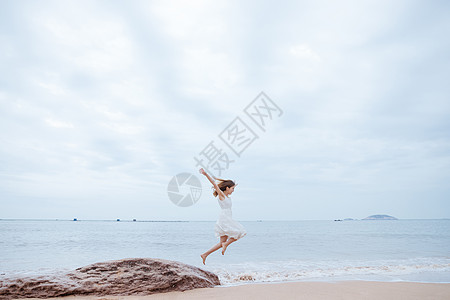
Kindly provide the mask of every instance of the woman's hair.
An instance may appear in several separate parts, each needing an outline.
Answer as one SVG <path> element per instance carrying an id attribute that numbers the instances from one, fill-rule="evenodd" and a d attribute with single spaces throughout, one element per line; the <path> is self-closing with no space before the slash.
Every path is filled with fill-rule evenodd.
<path id="1" fill-rule="evenodd" d="M 217 181 L 219 181 L 218 186 L 221 191 L 225 191 L 228 186 L 230 188 L 236 185 L 235 184 L 232 180 L 226 180 L 218 178 L 213 176 L 213 178 Z M 215 189 L 213 193 L 214 197 L 217 197 L 218 194 L 216 190 Z M 214 187 L 211 188 L 214 189 Z"/>

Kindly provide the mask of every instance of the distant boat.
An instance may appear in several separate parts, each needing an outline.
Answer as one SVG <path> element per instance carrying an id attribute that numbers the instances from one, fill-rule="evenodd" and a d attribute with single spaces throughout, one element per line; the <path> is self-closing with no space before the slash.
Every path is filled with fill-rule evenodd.
<path id="1" fill-rule="evenodd" d="M 373 215 L 369 216 L 361 220 L 398 220 L 398 219 L 392 216 L 386 215 Z"/>
<path id="2" fill-rule="evenodd" d="M 117 219 L 117 221 L 120 221 L 120 219 Z"/>
<path id="3" fill-rule="evenodd" d="M 134 223 L 136 220 L 137 219 L 133 219 Z"/>
<path id="4" fill-rule="evenodd" d="M 73 221 L 77 221 L 77 218 L 74 218 Z"/>

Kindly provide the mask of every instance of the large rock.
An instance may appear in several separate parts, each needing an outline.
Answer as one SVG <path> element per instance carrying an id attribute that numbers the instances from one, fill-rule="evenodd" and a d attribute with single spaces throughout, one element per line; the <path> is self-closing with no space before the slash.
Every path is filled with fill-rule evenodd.
<path id="1" fill-rule="evenodd" d="M 174 291 L 182 291 L 197 288 L 212 287 L 220 284 L 218 276 L 212 273 L 193 266 L 178 262 L 161 259 L 141 258 L 131 258 L 119 260 L 109 261 L 92 264 L 58 276 L 47 276 L 25 277 L 10 279 L 0 279 L 0 299 L 23 298 L 41 298 L 74 295 L 93 295 L 97 296 L 114 295 L 148 295 L 156 293 Z"/>

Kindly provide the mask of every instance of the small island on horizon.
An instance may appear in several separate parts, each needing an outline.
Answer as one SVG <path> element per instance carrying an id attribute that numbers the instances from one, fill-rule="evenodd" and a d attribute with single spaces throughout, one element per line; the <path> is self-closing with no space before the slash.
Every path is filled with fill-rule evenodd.
<path id="1" fill-rule="evenodd" d="M 362 219 L 360 220 L 398 220 L 398 218 L 392 216 L 386 215 L 372 215 Z M 356 221 L 359 219 L 348 218 L 344 218 L 346 219 L 334 219 L 334 221 Z"/>
<path id="2" fill-rule="evenodd" d="M 398 220 L 398 219 L 392 216 L 386 215 L 373 215 L 369 216 L 361 220 Z"/>

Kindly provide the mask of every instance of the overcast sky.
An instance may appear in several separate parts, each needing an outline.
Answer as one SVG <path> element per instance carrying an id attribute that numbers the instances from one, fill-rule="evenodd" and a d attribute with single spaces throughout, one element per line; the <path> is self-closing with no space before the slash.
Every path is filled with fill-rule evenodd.
<path id="1" fill-rule="evenodd" d="M 400 218 L 450 218 L 450 212 L 450 2 L 446 1 L 186 1 L 2 1 L 0 6 L 0 218 L 187 220 L 216 220 L 220 209 L 206 178 L 199 174 L 194 158 L 213 140 L 234 162 L 221 175 L 239 183 L 233 194 L 233 217 L 238 220 L 292 220 L 362 218 L 374 214 L 388 214 Z M 167 189 L 172 176 L 184 172 L 192 173 L 202 181 L 203 189 L 200 201 L 189 207 L 178 207 L 169 200 Z M 238 156 L 229 150 L 218 135 L 238 116 L 259 136 Z M 263 91 L 283 112 L 269 121 L 263 133 L 243 111 Z"/>

